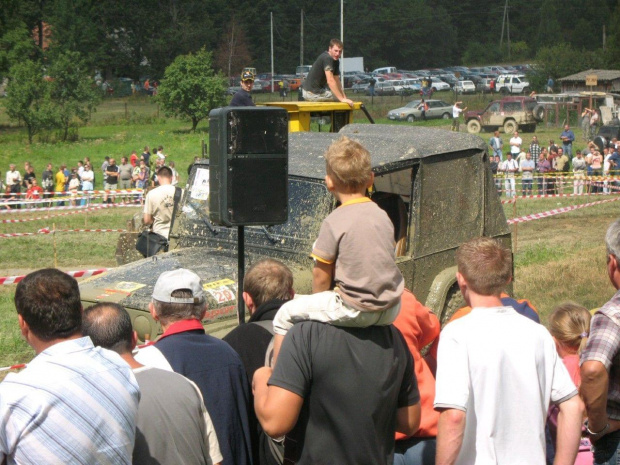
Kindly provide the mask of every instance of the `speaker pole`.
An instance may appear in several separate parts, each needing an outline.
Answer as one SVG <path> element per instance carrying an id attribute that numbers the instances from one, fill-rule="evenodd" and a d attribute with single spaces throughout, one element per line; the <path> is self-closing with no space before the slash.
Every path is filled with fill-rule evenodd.
<path id="1" fill-rule="evenodd" d="M 244 226 L 238 226 L 238 288 L 237 292 L 238 302 L 238 320 L 240 325 L 245 323 L 245 304 L 242 296 L 243 292 L 244 271 L 245 263 L 244 256 L 245 258 L 244 247 Z"/>

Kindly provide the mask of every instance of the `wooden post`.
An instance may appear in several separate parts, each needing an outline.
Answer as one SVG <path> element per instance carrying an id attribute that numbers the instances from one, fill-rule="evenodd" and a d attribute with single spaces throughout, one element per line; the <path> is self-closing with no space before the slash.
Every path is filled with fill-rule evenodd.
<path id="1" fill-rule="evenodd" d="M 54 222 L 53 224 L 53 228 L 52 232 L 53 240 L 53 247 L 54 263 L 54 267 L 58 269 L 57 253 L 56 234 L 56 226 Z"/>

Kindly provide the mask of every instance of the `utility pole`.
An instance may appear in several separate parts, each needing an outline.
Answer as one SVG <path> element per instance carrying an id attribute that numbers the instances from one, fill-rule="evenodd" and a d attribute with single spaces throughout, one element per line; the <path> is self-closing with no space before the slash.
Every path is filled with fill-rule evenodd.
<path id="1" fill-rule="evenodd" d="M 341 30 L 340 39 L 344 44 L 344 24 L 343 20 L 344 10 L 344 0 L 341 0 L 340 4 L 341 4 L 340 26 Z M 343 60 L 344 56 L 344 49 L 341 56 L 340 76 L 342 89 L 344 89 L 344 64 Z"/>
<path id="2" fill-rule="evenodd" d="M 271 92 L 273 93 L 275 89 L 274 88 L 274 56 L 273 35 L 273 14 L 274 13 L 270 12 L 271 24 Z"/>
<path id="3" fill-rule="evenodd" d="M 506 8 L 506 21 L 507 33 L 508 53 L 508 58 L 510 61 L 511 50 L 510 31 L 509 14 L 509 10 L 510 9 Z M 507 5 L 508 0 L 506 0 L 506 7 Z"/>
<path id="4" fill-rule="evenodd" d="M 500 39 L 500 49 L 502 48 L 506 19 L 507 14 L 508 0 L 506 0 L 504 10 L 502 23 L 502 27 Z"/>
<path id="5" fill-rule="evenodd" d="M 301 13 L 301 29 L 300 50 L 300 66 L 304 65 L 303 55 L 304 43 L 304 11 L 302 8 Z"/>

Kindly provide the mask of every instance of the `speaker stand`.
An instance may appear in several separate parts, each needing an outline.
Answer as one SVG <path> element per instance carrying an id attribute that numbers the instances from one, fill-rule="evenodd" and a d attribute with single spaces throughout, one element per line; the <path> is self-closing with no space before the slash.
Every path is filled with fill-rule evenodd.
<path id="1" fill-rule="evenodd" d="M 237 291 L 238 307 L 238 321 L 240 325 L 245 323 L 245 304 L 243 298 L 243 292 L 244 270 L 245 265 L 244 240 L 244 226 L 238 226 L 238 287 Z"/>

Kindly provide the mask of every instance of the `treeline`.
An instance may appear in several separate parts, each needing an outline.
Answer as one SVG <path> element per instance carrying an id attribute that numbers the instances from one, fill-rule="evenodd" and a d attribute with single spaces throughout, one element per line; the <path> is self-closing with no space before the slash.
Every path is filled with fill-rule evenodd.
<path id="1" fill-rule="evenodd" d="M 23 43 L 26 37 L 64 51 L 78 52 L 89 68 L 100 70 L 105 79 L 113 76 L 162 78 L 165 69 L 177 56 L 204 49 L 213 52 L 215 65 L 226 74 L 236 75 L 243 66 L 255 66 L 260 72 L 271 69 L 271 12 L 273 16 L 274 59 L 276 72 L 291 73 L 301 61 L 308 65 L 326 47 L 329 39 L 340 35 L 340 2 L 311 0 L 97 0 L 0 0 L 0 75 L 6 75 L 11 65 L 26 54 L 36 57 L 42 49 L 31 49 Z M 610 67 L 620 67 L 620 2 L 609 0 L 436 0 L 347 0 L 344 5 L 345 56 L 363 56 L 369 69 L 385 65 L 408 69 L 464 64 L 469 65 L 496 62 L 530 62 L 538 59 L 540 51 L 560 46 L 571 55 L 584 54 L 591 61 Z M 301 30 L 303 20 L 303 58 L 301 52 Z"/>

